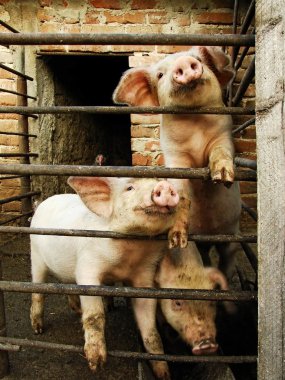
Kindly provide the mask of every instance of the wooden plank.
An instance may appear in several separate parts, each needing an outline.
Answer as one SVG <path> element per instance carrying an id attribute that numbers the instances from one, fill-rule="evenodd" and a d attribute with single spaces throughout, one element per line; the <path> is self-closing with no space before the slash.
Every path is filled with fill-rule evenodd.
<path id="1" fill-rule="evenodd" d="M 258 228 L 259 236 L 258 240 L 259 272 L 258 278 L 259 288 L 259 345 L 258 380 L 264 380 L 272 379 L 277 380 L 285 378 L 285 351 L 284 347 L 285 323 L 284 296 L 285 292 L 284 281 L 285 226 L 285 137 L 284 120 L 285 116 L 284 101 L 285 55 L 284 46 L 284 0 L 258 0 L 256 4 L 257 43 L 256 52 L 257 57 L 256 66 L 256 99 L 257 115 L 256 124 L 257 140 L 258 188 L 258 213 L 259 217 Z"/>

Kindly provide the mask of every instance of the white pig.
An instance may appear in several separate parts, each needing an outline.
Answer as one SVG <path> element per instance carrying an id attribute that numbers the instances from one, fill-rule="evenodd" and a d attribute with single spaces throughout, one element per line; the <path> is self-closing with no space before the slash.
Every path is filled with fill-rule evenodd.
<path id="1" fill-rule="evenodd" d="M 185 342 L 192 347 L 192 353 L 195 355 L 203 355 L 212 354 L 216 352 L 218 348 L 216 341 L 216 326 L 215 322 L 216 314 L 216 302 L 212 301 L 170 299 L 160 299 L 159 303 L 162 314 L 167 323 L 173 327 Z M 189 242 L 187 248 L 181 249 L 176 253 L 176 249 L 169 251 L 163 258 L 159 266 L 156 276 L 155 281 L 158 287 L 162 288 L 195 289 L 211 290 L 217 287 L 223 290 L 228 290 L 227 280 L 224 275 L 218 269 L 211 267 L 204 267 L 200 254 L 195 243 Z"/>
<path id="2" fill-rule="evenodd" d="M 32 220 L 31 227 L 96 230 L 138 234 L 150 236 L 167 232 L 173 220 L 179 199 L 178 193 L 170 183 L 164 180 L 150 179 L 137 179 L 82 177 L 70 177 L 67 182 L 78 194 L 53 195 L 39 205 Z M 157 263 L 161 258 L 167 243 L 162 241 L 77 237 L 31 235 L 32 282 L 41 283 L 46 281 L 47 274 L 51 273 L 64 283 L 75 283 L 83 285 L 98 285 L 111 283 L 118 280 L 136 287 L 152 287 Z M 94 370 L 106 361 L 106 352 L 104 332 L 105 320 L 103 304 L 100 296 L 80 296 L 85 343 L 84 350 L 91 369 Z M 155 324 L 156 300 L 136 298 L 133 302 L 134 312 L 146 350 L 152 353 L 163 353 L 163 347 Z M 33 294 L 30 314 L 32 327 L 37 334 L 43 332 L 43 294 Z M 152 361 L 153 371 L 158 379 L 166 380 L 170 379 L 167 363 L 162 361 Z M 77 310 L 76 297 L 70 297 L 71 306 Z"/>
<path id="3" fill-rule="evenodd" d="M 233 163 L 234 149 L 231 134 L 231 116 L 227 115 L 195 114 L 162 114 L 161 118 L 160 141 L 167 167 L 197 168 L 209 166 L 213 181 L 193 180 L 174 180 L 175 186 L 180 196 L 180 203 L 176 215 L 176 221 L 169 233 L 169 247 L 185 247 L 187 243 L 187 236 L 188 232 L 196 234 L 214 234 L 218 233 L 233 234 L 239 232 L 239 219 L 241 208 L 239 189 L 238 183 L 234 183 L 234 167 Z M 176 106 L 199 107 L 224 107 L 222 96 L 222 89 L 233 76 L 228 57 L 219 47 L 193 47 L 188 51 L 170 55 L 152 66 L 133 68 L 126 71 L 123 75 L 114 93 L 113 98 L 116 103 L 127 104 L 134 106 Z M 233 263 L 230 259 L 238 247 L 235 243 L 217 245 L 221 257 L 219 267 L 231 278 Z M 191 206 L 189 211 L 190 198 Z"/>

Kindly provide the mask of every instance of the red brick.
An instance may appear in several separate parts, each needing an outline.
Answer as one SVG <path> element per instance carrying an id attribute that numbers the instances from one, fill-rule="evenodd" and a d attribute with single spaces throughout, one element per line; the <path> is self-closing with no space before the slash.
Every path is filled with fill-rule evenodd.
<path id="1" fill-rule="evenodd" d="M 256 182 L 242 181 L 241 181 L 239 182 L 240 186 L 240 190 L 242 194 L 255 194 L 257 191 L 257 184 Z"/>
<path id="2" fill-rule="evenodd" d="M 256 142 L 255 140 L 247 139 L 234 139 L 234 144 L 236 152 L 236 153 L 249 152 L 255 152 L 256 150 Z"/>
<path id="3" fill-rule="evenodd" d="M 147 155 L 142 155 L 144 154 L 138 153 L 137 152 L 132 154 L 132 165 L 137 166 L 149 166 L 151 163 L 151 157 Z"/>
<path id="4" fill-rule="evenodd" d="M 251 126 L 249 127 L 248 127 L 242 131 L 235 134 L 235 137 L 241 137 L 245 139 L 255 139 L 256 137 L 256 130 L 255 126 Z"/>
<path id="5" fill-rule="evenodd" d="M 118 0 L 89 0 L 89 4 L 96 8 L 114 9 L 121 9 L 120 1 Z"/>
<path id="6" fill-rule="evenodd" d="M 233 16 L 232 13 L 226 12 L 202 12 L 204 13 L 194 14 L 192 15 L 193 21 L 202 24 L 232 24 L 233 20 Z"/>
<path id="7" fill-rule="evenodd" d="M 62 31 L 63 24 L 62 23 L 50 22 L 45 22 L 39 26 L 39 32 L 46 33 L 58 33 Z"/>
<path id="8" fill-rule="evenodd" d="M 155 0 L 133 0 L 131 3 L 131 9 L 137 9 L 141 10 L 142 9 L 154 9 L 157 3 L 157 1 Z"/>
<path id="9" fill-rule="evenodd" d="M 16 114 L 10 114 L 0 113 L 0 124 L 3 120 L 7 120 L 5 119 L 9 120 L 13 119 L 14 120 L 18 120 L 18 115 Z"/>
<path id="10" fill-rule="evenodd" d="M 190 26 L 191 22 L 190 17 L 186 15 L 186 16 L 184 15 L 180 15 L 174 19 L 175 23 L 180 26 Z"/>
<path id="11" fill-rule="evenodd" d="M 1 68 L 0 69 L 0 79 L 15 79 L 16 77 L 16 75 L 12 73 L 11 73 L 8 71 Z M 9 66 L 8 64 L 7 66 Z"/>
<path id="12" fill-rule="evenodd" d="M 243 195 L 243 193 L 241 197 L 242 199 L 248 207 L 255 208 L 256 210 L 257 204 L 257 198 L 256 194 L 247 194 Z"/>
<path id="13" fill-rule="evenodd" d="M 125 12 L 120 14 L 108 11 L 106 11 L 102 14 L 104 15 L 106 19 L 106 23 L 110 23 L 129 24 L 141 24 L 145 23 L 145 14 L 144 12 L 140 12 L 138 11 L 130 13 L 131 12 Z"/>
<path id="14" fill-rule="evenodd" d="M 162 153 L 160 154 L 156 157 L 155 156 L 155 161 L 156 165 L 161 166 L 165 165 L 164 156 Z"/>
<path id="15" fill-rule="evenodd" d="M 145 143 L 145 151 L 149 151 L 154 152 L 160 149 L 160 144 L 159 140 L 151 140 Z"/>
<path id="16" fill-rule="evenodd" d="M 50 8 L 43 8 L 45 9 L 40 8 L 37 13 L 37 19 L 41 22 L 51 21 L 55 18 L 55 14 L 54 9 Z"/>
<path id="17" fill-rule="evenodd" d="M 99 11 L 91 10 L 85 13 L 84 23 L 89 24 L 100 24 L 100 16 L 103 14 Z"/>

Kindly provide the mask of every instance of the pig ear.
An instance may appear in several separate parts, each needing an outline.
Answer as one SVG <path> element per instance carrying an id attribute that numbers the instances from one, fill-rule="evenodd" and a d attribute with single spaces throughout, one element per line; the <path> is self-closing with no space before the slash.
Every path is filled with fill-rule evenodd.
<path id="1" fill-rule="evenodd" d="M 111 193 L 111 183 L 110 179 L 105 178 L 93 177 L 69 177 L 67 182 L 77 193 L 87 208 L 99 216 L 107 218 L 111 216 L 113 209 L 113 205 Z"/>
<path id="2" fill-rule="evenodd" d="M 225 88 L 229 82 L 234 76 L 234 71 L 230 64 L 231 62 L 229 56 L 225 54 L 223 50 L 219 47 L 200 47 L 199 49 L 203 59 L 213 72 L 216 76 L 222 88 Z"/>
<path id="3" fill-rule="evenodd" d="M 208 277 L 213 284 L 213 287 L 219 286 L 221 290 L 228 290 L 228 283 L 226 279 L 226 278 L 221 271 L 215 268 L 205 268 L 205 270 L 207 273 Z"/>
<path id="4" fill-rule="evenodd" d="M 150 72 L 147 68 L 134 68 L 126 71 L 123 75 L 118 85 L 113 94 L 113 102 L 120 104 L 127 104 L 131 106 L 157 106 L 159 105 L 157 97 L 151 85 L 151 81 Z"/>

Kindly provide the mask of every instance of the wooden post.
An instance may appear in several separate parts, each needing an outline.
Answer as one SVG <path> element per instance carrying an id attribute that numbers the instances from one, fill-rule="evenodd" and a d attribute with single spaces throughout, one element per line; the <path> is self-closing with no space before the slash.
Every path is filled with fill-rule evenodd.
<path id="1" fill-rule="evenodd" d="M 24 115 L 18 115 L 18 132 L 27 134 L 29 133 L 28 128 L 28 117 Z M 19 136 L 19 152 L 25 153 L 29 153 L 29 137 L 25 136 Z M 17 81 L 17 92 L 24 94 L 27 94 L 27 83 L 25 78 L 18 76 Z M 30 176 L 25 176 L 21 178 L 21 193 L 26 193 L 30 192 L 31 188 L 30 181 Z M 22 201 L 22 208 L 21 212 L 24 214 L 29 212 L 32 208 L 31 198 L 24 198 Z M 17 96 L 17 106 L 27 106 L 27 98 L 23 96 Z M 30 163 L 28 155 L 24 157 L 20 158 L 20 163 L 24 164 L 28 164 Z M 24 226 L 28 224 L 28 216 L 21 219 L 21 225 Z"/>
<path id="2" fill-rule="evenodd" d="M 259 297 L 259 335 L 258 380 L 273 380 L 285 379 L 285 279 L 284 269 L 285 249 L 285 134 L 284 123 L 285 119 L 284 96 L 285 62 L 284 39 L 284 0 L 257 0 L 256 7 L 257 42 L 256 51 L 256 100 L 257 116 L 256 120 L 258 181 L 258 230 L 259 234 L 258 243 L 259 273 L 258 277 Z"/>

